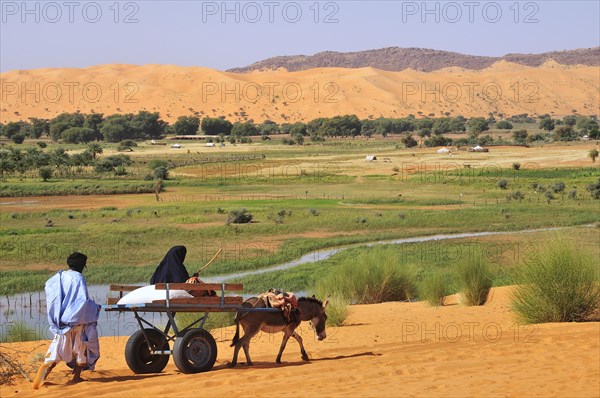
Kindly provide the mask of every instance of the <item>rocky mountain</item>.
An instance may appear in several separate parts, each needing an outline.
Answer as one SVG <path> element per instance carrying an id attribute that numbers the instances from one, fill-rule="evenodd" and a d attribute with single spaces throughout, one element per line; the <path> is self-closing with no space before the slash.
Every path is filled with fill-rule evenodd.
<path id="1" fill-rule="evenodd" d="M 279 56 L 260 61 L 244 67 L 230 69 L 228 72 L 245 73 L 257 70 L 273 70 L 284 68 L 291 72 L 326 67 L 355 68 L 370 67 L 386 71 L 402 71 L 408 69 L 419 71 L 429 72 L 448 67 L 459 67 L 471 70 L 479 70 L 489 67 L 496 62 L 504 60 L 509 62 L 536 67 L 541 65 L 550 60 L 563 65 L 577 65 L 600 66 L 600 47 L 562 51 L 549 52 L 538 54 L 508 54 L 502 57 L 475 56 L 452 52 L 418 48 L 405 48 L 391 47 L 373 50 L 343 53 L 328 51 L 309 56 L 304 55 L 288 56 Z"/>

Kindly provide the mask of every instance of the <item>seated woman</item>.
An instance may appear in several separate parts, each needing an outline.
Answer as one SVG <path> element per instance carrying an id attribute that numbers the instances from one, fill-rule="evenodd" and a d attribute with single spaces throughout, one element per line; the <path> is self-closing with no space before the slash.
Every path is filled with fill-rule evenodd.
<path id="1" fill-rule="evenodd" d="M 167 253 L 154 272 L 150 280 L 150 284 L 165 283 L 184 283 L 189 279 L 189 275 L 184 263 L 187 252 L 186 246 L 173 246 Z"/>
<path id="2" fill-rule="evenodd" d="M 183 263 L 187 253 L 185 246 L 173 246 L 168 252 L 155 271 L 150 280 L 150 284 L 153 285 L 159 283 L 202 283 L 196 272 L 192 277 L 190 277 L 186 268 Z M 216 292 L 211 290 L 207 291 L 203 290 L 191 290 L 187 292 L 196 297 L 215 296 Z"/>

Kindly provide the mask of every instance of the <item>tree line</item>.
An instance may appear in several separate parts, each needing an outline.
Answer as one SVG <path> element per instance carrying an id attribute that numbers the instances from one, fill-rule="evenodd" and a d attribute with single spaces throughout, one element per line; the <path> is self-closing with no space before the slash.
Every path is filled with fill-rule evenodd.
<path id="1" fill-rule="evenodd" d="M 404 134 L 402 140 L 407 147 L 418 145 L 412 134 L 417 134 L 426 146 L 440 146 L 452 144 L 453 140 L 443 135 L 467 132 L 468 138 L 453 141 L 458 145 L 477 144 L 488 144 L 494 140 L 490 135 L 480 136 L 489 129 L 512 130 L 514 123 L 537 123 L 540 129 L 549 132 L 545 135 L 537 134 L 529 136 L 526 130 L 513 130 L 513 142 L 521 144 L 549 138 L 559 141 L 571 141 L 587 135 L 590 139 L 600 139 L 597 118 L 592 117 L 570 115 L 560 119 L 544 115 L 536 119 L 526 114 L 517 115 L 497 121 L 494 116 L 466 118 L 462 116 L 450 117 L 416 117 L 412 115 L 402 118 L 359 119 L 355 114 L 314 119 L 308 122 L 286 123 L 279 124 L 269 119 L 257 124 L 253 120 L 232 123 L 223 117 L 216 118 L 192 116 L 181 116 L 172 124 L 161 119 L 158 112 L 141 111 L 136 114 L 115 114 L 107 116 L 97 113 L 63 113 L 51 119 L 31 118 L 26 121 L 9 122 L 0 126 L 1 134 L 18 144 L 29 138 L 51 137 L 52 141 L 79 144 L 97 141 L 120 142 L 132 140 L 158 139 L 170 135 L 210 135 L 223 142 L 227 136 L 231 142 L 249 142 L 251 136 L 260 136 L 267 141 L 271 135 L 284 134 L 291 136 L 282 141 L 286 144 L 302 144 L 308 139 L 317 142 L 330 138 L 386 136 L 393 134 Z"/>

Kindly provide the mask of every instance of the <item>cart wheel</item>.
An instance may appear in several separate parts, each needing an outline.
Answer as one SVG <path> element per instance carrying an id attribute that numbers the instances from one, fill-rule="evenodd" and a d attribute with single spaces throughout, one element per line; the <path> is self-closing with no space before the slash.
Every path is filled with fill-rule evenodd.
<path id="1" fill-rule="evenodd" d="M 169 355 L 151 355 L 150 351 L 142 330 L 138 330 L 130 337 L 126 345 L 125 356 L 127 364 L 132 371 L 137 374 L 154 373 L 158 373 L 162 371 L 168 363 Z M 169 345 L 164 336 L 159 332 L 153 329 L 144 329 L 153 350 L 169 350 Z"/>
<path id="2" fill-rule="evenodd" d="M 179 370 L 184 373 L 196 373 L 208 371 L 212 368 L 216 360 L 217 354 L 217 348 L 216 343 L 213 337 L 210 333 L 203 329 L 196 328 L 190 330 L 182 337 L 176 339 L 173 351 L 173 358 L 176 365 Z"/>

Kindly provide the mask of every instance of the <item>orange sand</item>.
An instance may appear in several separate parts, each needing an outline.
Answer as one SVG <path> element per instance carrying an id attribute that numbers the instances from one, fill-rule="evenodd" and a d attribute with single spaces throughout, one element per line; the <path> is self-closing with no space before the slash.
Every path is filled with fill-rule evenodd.
<path id="1" fill-rule="evenodd" d="M 180 115 L 225 116 L 232 121 L 253 119 L 256 123 L 268 119 L 278 122 L 308 121 L 315 118 L 354 113 L 361 118 L 385 116 L 400 117 L 410 114 L 426 116 L 431 113 L 438 117 L 447 112 L 454 116 L 486 116 L 490 111 L 510 115 L 525 113 L 536 115 L 547 113 L 557 116 L 571 114 L 575 111 L 582 115 L 596 114 L 600 106 L 598 95 L 600 80 L 597 67 L 583 66 L 565 66 L 549 61 L 539 67 L 530 67 L 501 61 L 484 70 L 476 71 L 452 67 L 429 73 L 410 70 L 390 72 L 369 68 L 352 69 L 336 68 L 320 68 L 297 72 L 281 70 L 238 74 L 198 67 L 182 67 L 171 65 L 132 65 L 110 64 L 79 69 L 65 68 L 10 71 L 0 74 L 2 82 L 0 107 L 2 123 L 34 117 L 51 118 L 63 112 L 96 112 L 105 114 L 137 112 L 143 110 L 160 113 L 163 119 L 173 123 Z"/>
<path id="2" fill-rule="evenodd" d="M 18 380 L 15 386 L 1 386 L 0 396 L 89 397 L 135 396 L 140 397 L 168 396 L 173 397 L 264 397 L 269 396 L 314 397 L 387 397 L 410 396 L 431 397 L 464 396 L 597 397 L 600 393 L 600 322 L 518 326 L 509 307 L 511 287 L 494 289 L 491 302 L 481 307 L 464 307 L 456 304 L 456 297 L 450 297 L 451 305 L 440 308 L 433 308 L 424 303 L 393 303 L 353 306 L 344 327 L 328 329 L 328 338 L 318 343 L 307 326 L 303 324 L 302 333 L 311 362 L 301 362 L 297 344 L 291 339 L 280 366 L 274 363 L 281 336 L 260 335 L 250 346 L 255 367 L 249 368 L 243 363 L 234 369 L 225 368 L 233 353 L 228 344 L 233 334 L 233 328 L 213 331 L 218 343 L 219 355 L 214 369 L 207 373 L 187 375 L 179 373 L 171 360 L 163 373 L 150 375 L 135 375 L 128 368 L 124 359 L 125 338 L 101 338 L 102 355 L 95 372 L 83 375 L 88 381 L 72 386 L 64 386 L 70 377 L 64 364 L 60 364 L 40 391 L 31 390 L 31 383 Z M 40 341 L 10 345 L 24 350 L 39 346 Z M 48 342 L 42 342 L 36 352 L 45 352 Z"/>

